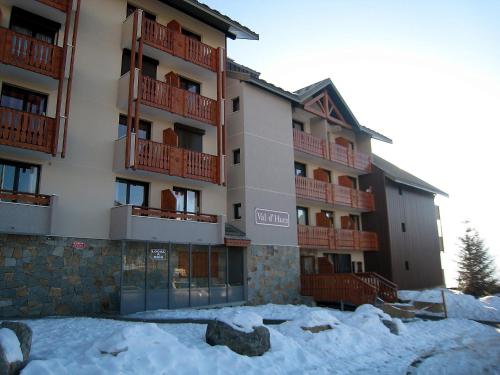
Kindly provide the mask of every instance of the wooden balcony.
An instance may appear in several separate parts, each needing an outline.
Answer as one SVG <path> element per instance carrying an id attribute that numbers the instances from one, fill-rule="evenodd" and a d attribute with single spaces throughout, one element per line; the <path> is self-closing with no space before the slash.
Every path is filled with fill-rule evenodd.
<path id="1" fill-rule="evenodd" d="M 140 97 L 143 104 L 173 113 L 178 115 L 196 120 L 213 125 L 216 125 L 218 114 L 218 110 L 217 101 L 176 87 L 170 85 L 165 82 L 159 81 L 146 76 L 141 76 L 142 81 Z"/>
<path id="2" fill-rule="evenodd" d="M 298 225 L 298 242 L 300 247 L 309 248 L 335 250 L 368 251 L 378 251 L 378 243 L 377 234 L 373 232 L 369 232 L 352 230 L 336 229 L 325 227 L 314 226 Z"/>
<path id="3" fill-rule="evenodd" d="M 218 183 L 219 171 L 219 165 L 217 156 L 184 149 L 167 145 L 162 143 L 147 140 L 137 139 L 134 167 L 138 169 L 154 172 L 167 174 L 167 175 L 204 181 L 214 183 Z"/>
<path id="4" fill-rule="evenodd" d="M 63 12 L 67 12 L 69 8 L 69 1 L 67 0 L 36 0 L 41 3 L 59 10 Z"/>
<path id="5" fill-rule="evenodd" d="M 201 222 L 212 223 L 217 223 L 218 219 L 216 215 L 203 214 L 199 213 L 187 213 L 183 211 L 166 210 L 164 209 L 147 207 L 137 206 L 132 206 L 132 215 L 144 216 L 162 218 L 178 220 L 185 220 Z"/>
<path id="6" fill-rule="evenodd" d="M 217 71 L 218 54 L 217 49 L 203 43 L 180 33 L 156 22 L 143 17 L 142 31 L 144 38 L 144 43 L 168 53 L 172 55 L 183 59 L 212 71 Z"/>
<path id="7" fill-rule="evenodd" d="M 295 150 L 299 151 L 315 156 L 326 159 L 328 159 L 326 141 L 305 132 L 295 129 L 294 128 L 293 133 L 294 146 Z"/>
<path id="8" fill-rule="evenodd" d="M 371 172 L 371 157 L 366 154 L 354 151 L 352 149 L 345 147 L 341 145 L 330 142 L 329 147 L 330 153 L 329 151 L 330 160 L 337 163 L 353 168 L 357 170 L 363 171 L 368 173 Z"/>
<path id="9" fill-rule="evenodd" d="M 366 211 L 374 211 L 374 199 L 373 194 L 338 185 L 300 176 L 295 176 L 296 190 L 296 194 L 297 198 L 318 201 L 330 204 L 345 206 Z"/>
<path id="10" fill-rule="evenodd" d="M 0 28 L 0 63 L 11 65 L 45 75 L 55 79 L 60 77 L 62 66 L 63 48 L 39 40 L 10 30 L 5 28 Z"/>
<path id="11" fill-rule="evenodd" d="M 15 147 L 37 151 L 48 153 L 52 153 L 55 140 L 56 120 L 52 118 L 2 107 L 0 107 L 0 144 Z"/>

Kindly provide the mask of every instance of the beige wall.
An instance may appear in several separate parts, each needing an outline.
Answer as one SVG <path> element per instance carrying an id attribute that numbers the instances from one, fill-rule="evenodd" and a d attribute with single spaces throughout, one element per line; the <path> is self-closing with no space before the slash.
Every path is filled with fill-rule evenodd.
<path id="1" fill-rule="evenodd" d="M 83 0 L 81 6 L 78 35 L 66 159 L 33 153 L 28 153 L 21 155 L 0 146 L 0 157 L 30 162 L 41 165 L 40 193 L 59 195 L 59 202 L 55 218 L 54 235 L 94 238 L 107 238 L 109 233 L 110 209 L 114 205 L 115 181 L 117 176 L 143 181 L 150 182 L 150 207 L 160 207 L 160 191 L 174 185 L 201 190 L 201 210 L 205 213 L 226 215 L 226 188 L 217 185 L 191 182 L 184 180 L 174 182 L 163 176 L 145 175 L 130 171 L 118 175 L 113 172 L 113 143 L 117 136 L 118 115 L 124 110 L 117 107 L 118 81 L 120 76 L 122 52 L 121 45 L 122 24 L 126 14 L 126 0 Z M 176 19 L 190 30 L 201 34 L 203 42 L 215 47 L 225 46 L 224 34 L 157 1 L 142 1 L 138 4 L 158 15 L 158 21 L 165 24 L 172 19 Z M 6 68 L 0 64 L 0 80 L 49 94 L 48 115 L 54 117 L 57 88 L 54 84 L 50 90 L 31 81 L 16 79 L 6 75 Z M 152 139 L 160 142 L 163 129 L 174 125 L 160 117 L 140 116 L 153 122 Z M 216 154 L 216 128 L 207 125 L 203 148 L 206 153 Z M 202 85 L 202 94 L 216 98 L 215 79 L 209 78 Z M 3 26 L 8 25 L 9 8 L 0 0 Z M 170 70 L 168 65 L 160 65 L 157 77 L 163 81 L 163 75 Z M 197 79 L 186 62 L 186 70 L 181 74 Z"/>

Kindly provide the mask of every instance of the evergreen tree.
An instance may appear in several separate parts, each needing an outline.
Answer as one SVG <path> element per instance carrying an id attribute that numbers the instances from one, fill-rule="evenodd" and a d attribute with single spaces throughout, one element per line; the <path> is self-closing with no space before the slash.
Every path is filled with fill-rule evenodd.
<path id="1" fill-rule="evenodd" d="M 473 295 L 477 297 L 492 293 L 497 287 L 497 281 L 495 277 L 495 271 L 494 261 L 484 246 L 483 240 L 479 236 L 478 232 L 466 223 L 467 227 L 464 236 L 460 237 L 460 247 L 458 265 L 458 285 L 460 290 L 464 293 Z"/>

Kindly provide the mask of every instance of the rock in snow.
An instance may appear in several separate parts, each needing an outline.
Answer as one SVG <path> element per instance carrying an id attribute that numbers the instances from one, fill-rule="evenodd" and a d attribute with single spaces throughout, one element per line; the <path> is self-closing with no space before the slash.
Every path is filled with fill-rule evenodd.
<path id="1" fill-rule="evenodd" d="M 17 373 L 22 366 L 23 356 L 20 343 L 14 331 L 7 328 L 0 328 L 0 374 L 4 375 L 8 375 Z"/>
<path id="2" fill-rule="evenodd" d="M 211 322 L 208 324 L 205 337 L 208 344 L 213 346 L 218 345 L 223 345 L 228 347 L 233 351 L 239 354 L 249 356 L 261 356 L 270 349 L 270 334 L 268 329 L 262 325 L 255 328 L 250 332 L 245 332 L 241 330 L 233 328 L 233 326 L 222 321 L 217 320 Z"/>
<path id="3" fill-rule="evenodd" d="M 21 350 L 23 355 L 23 360 L 26 361 L 28 360 L 31 348 L 32 342 L 32 331 L 30 327 L 26 324 L 18 322 L 9 321 L 5 321 L 0 324 L 0 328 L 7 328 L 13 331 L 16 335 L 20 343 Z"/>

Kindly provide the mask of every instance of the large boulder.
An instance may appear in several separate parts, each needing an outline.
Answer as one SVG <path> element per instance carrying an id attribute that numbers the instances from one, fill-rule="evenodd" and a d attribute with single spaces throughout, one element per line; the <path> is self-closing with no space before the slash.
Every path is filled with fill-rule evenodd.
<path id="1" fill-rule="evenodd" d="M 239 354 L 249 356 L 261 356 L 270 349 L 270 335 L 269 331 L 266 327 L 262 326 L 255 327 L 251 332 L 246 332 L 233 327 L 230 325 L 224 322 L 216 320 L 209 323 L 206 332 L 206 342 L 212 346 L 219 345 L 223 345 L 228 347 L 233 351 Z"/>
<path id="2" fill-rule="evenodd" d="M 23 323 L 10 321 L 5 321 L 0 324 L 0 328 L 7 328 L 13 331 L 16 335 L 20 343 L 21 349 L 23 356 L 23 361 L 27 361 L 30 353 L 32 341 L 32 332 L 31 328 L 27 325 Z"/>
<path id="3" fill-rule="evenodd" d="M 17 375 L 23 367 L 23 357 L 22 352 L 20 347 L 20 343 L 14 331 L 7 328 L 0 328 L 0 375 Z"/>

